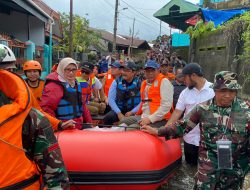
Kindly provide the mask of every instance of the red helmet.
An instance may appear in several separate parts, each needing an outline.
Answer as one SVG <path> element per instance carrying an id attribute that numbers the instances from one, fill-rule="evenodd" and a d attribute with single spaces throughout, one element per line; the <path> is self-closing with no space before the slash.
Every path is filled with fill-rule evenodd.
<path id="1" fill-rule="evenodd" d="M 41 65 L 38 61 L 32 60 L 28 61 L 26 61 L 23 66 L 23 71 L 32 70 L 37 70 L 42 71 L 42 69 Z"/>

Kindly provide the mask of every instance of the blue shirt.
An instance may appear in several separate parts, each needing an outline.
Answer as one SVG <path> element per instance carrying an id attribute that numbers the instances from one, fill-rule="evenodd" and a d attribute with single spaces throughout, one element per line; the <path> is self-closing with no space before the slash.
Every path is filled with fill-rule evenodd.
<path id="1" fill-rule="evenodd" d="M 117 82 L 114 80 L 111 85 L 109 90 L 108 97 L 108 101 L 111 108 L 116 114 L 120 113 L 121 111 L 117 105 L 115 101 L 116 100 L 117 88 Z M 139 110 L 140 104 L 139 104 L 131 110 L 132 113 L 136 113 Z"/>

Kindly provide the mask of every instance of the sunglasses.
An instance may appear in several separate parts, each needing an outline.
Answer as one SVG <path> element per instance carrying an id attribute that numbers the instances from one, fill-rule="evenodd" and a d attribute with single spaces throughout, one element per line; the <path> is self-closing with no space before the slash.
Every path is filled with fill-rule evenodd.
<path id="1" fill-rule="evenodd" d="M 76 73 L 77 69 L 65 69 L 65 72 L 70 73 L 71 72 Z"/>

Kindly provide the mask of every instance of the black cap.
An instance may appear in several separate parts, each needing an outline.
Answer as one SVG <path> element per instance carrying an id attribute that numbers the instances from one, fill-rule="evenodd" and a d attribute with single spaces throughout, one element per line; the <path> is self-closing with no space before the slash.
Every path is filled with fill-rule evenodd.
<path id="1" fill-rule="evenodd" d="M 201 66 L 199 64 L 195 63 L 190 63 L 186 65 L 183 69 L 181 75 L 190 75 L 194 73 L 198 75 L 199 76 L 203 76 L 203 72 Z"/>
<path id="2" fill-rule="evenodd" d="M 79 67 L 80 67 L 81 70 L 85 70 L 90 72 L 91 74 L 93 72 L 94 66 L 94 65 L 88 62 L 85 62 L 81 63 Z"/>
<path id="3" fill-rule="evenodd" d="M 129 61 L 127 62 L 126 62 L 124 66 L 121 66 L 121 68 L 124 68 L 129 69 L 135 71 L 136 71 L 138 67 L 137 66 L 134 62 L 130 61 Z"/>

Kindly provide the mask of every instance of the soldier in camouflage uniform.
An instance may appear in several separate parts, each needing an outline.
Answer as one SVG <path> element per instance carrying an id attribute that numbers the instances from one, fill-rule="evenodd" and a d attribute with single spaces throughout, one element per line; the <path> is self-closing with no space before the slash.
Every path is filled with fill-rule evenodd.
<path id="1" fill-rule="evenodd" d="M 69 180 L 62 158 L 58 143 L 54 135 L 53 130 L 48 119 L 39 111 L 32 107 L 32 102 L 37 100 L 35 100 L 23 79 L 16 75 L 3 69 L 15 60 L 13 52 L 6 46 L 0 45 L 0 148 L 2 152 L 0 155 L 0 189 L 30 189 L 34 190 L 42 189 L 43 185 L 47 189 L 69 189 Z"/>
<path id="2" fill-rule="evenodd" d="M 198 171 L 195 177 L 196 181 L 194 189 L 211 190 L 239 190 L 242 186 L 245 177 L 249 172 L 249 159 L 250 149 L 249 145 L 250 123 L 250 109 L 246 102 L 241 101 L 236 97 L 237 91 L 241 87 L 237 82 L 237 74 L 227 71 L 223 71 L 216 74 L 214 83 L 212 87 L 215 91 L 215 97 L 207 103 L 198 105 L 189 113 L 185 119 L 169 126 L 161 128 L 159 130 L 152 128 L 149 126 L 143 126 L 142 130 L 148 133 L 160 136 L 164 136 L 168 139 L 180 137 L 191 130 L 199 123 L 200 127 L 201 135 L 199 152 Z M 216 143 L 221 142 L 229 142 L 232 144 L 221 146 Z M 230 166 L 223 168 L 223 164 L 232 162 Z M 226 150 L 226 154 L 222 154 L 224 150 Z"/>

